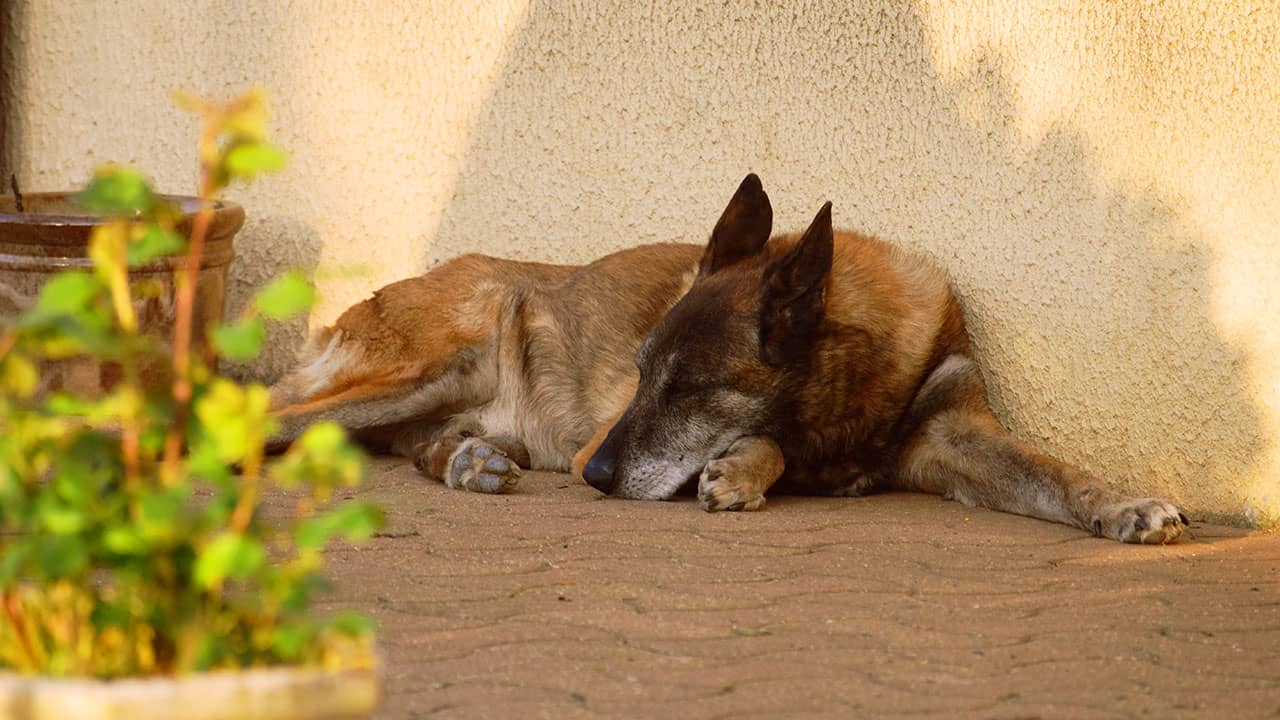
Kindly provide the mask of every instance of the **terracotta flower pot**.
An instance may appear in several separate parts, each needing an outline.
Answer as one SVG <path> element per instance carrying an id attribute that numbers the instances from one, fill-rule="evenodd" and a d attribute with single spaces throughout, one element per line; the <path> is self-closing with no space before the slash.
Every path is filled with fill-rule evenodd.
<path id="1" fill-rule="evenodd" d="M 184 720 L 363 720 L 373 716 L 379 695 L 379 678 L 376 669 L 349 670 L 333 672 L 313 669 L 275 668 L 234 672 L 216 672 L 172 678 L 105 680 L 31 678 L 0 672 L 0 717 L 10 720 L 167 720 L 180 717 Z"/>
<path id="2" fill-rule="evenodd" d="M 42 285 L 54 274 L 65 269 L 89 269 L 88 245 L 93 228 L 106 220 L 73 202 L 74 193 L 34 193 L 23 195 L 24 212 L 18 213 L 13 196 L 0 197 L 0 325 L 21 313 L 35 301 Z M 244 211 L 238 204 L 217 201 L 202 259 L 193 317 L 193 347 L 198 353 L 203 346 L 206 329 L 222 321 L 227 274 L 233 255 L 233 238 L 244 222 Z M 141 329 L 167 342 L 172 336 L 174 316 L 173 297 L 174 271 L 181 266 L 181 258 L 165 258 L 130 270 L 131 281 L 155 280 L 163 287 L 158 296 L 134 301 Z M 48 388 L 91 394 L 114 383 L 117 370 L 86 360 L 72 360 L 41 368 Z M 188 238 L 198 203 L 196 197 L 160 196 L 179 205 L 184 215 L 176 230 Z"/>

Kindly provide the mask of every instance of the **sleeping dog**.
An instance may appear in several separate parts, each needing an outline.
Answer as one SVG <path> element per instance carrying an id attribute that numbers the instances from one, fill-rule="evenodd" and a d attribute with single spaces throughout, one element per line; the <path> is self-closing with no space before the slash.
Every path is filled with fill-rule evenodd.
<path id="1" fill-rule="evenodd" d="M 1105 537 L 1133 543 L 1165 543 L 1179 538 L 1188 520 L 1167 500 L 1122 497 L 1084 471 L 1039 453 L 1005 431 L 990 410 L 981 373 L 974 362 L 963 316 L 944 271 L 922 257 L 864 234 L 833 230 L 829 202 L 804 231 L 772 236 L 772 208 L 757 176 L 748 175 L 730 201 L 705 246 L 660 243 L 628 249 L 577 267 L 511 261 L 476 255 L 461 256 L 421 276 L 387 285 L 309 340 L 293 369 L 271 388 L 272 407 L 282 426 L 276 440 L 285 443 L 317 419 L 335 420 L 369 443 L 410 458 L 424 475 L 457 488 L 494 493 L 514 486 L 522 468 L 574 472 L 604 493 L 635 499 L 665 499 L 695 481 L 700 505 L 707 511 L 759 510 L 770 490 L 827 495 L 858 495 L 884 489 L 934 492 L 965 503 L 1072 525 Z"/>

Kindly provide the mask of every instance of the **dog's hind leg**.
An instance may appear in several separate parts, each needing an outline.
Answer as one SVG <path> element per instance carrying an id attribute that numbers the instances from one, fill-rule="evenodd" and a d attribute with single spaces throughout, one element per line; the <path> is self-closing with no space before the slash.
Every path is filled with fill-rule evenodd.
<path id="1" fill-rule="evenodd" d="M 1188 521 L 1173 504 L 1157 498 L 1127 498 L 1109 489 L 1089 473 L 1039 453 L 1009 434 L 990 413 L 980 372 L 968 357 L 952 354 L 932 372 L 913 401 L 902 426 L 908 435 L 895 482 L 899 488 L 937 493 L 967 504 L 1073 525 L 1124 542 L 1153 544 L 1171 542 L 1180 536 Z"/>
<path id="2" fill-rule="evenodd" d="M 498 260 L 469 255 L 449 262 L 425 275 L 386 286 L 366 300 L 349 308 L 334 325 L 317 333 L 304 348 L 295 367 L 271 387 L 271 407 L 279 428 L 272 438 L 273 447 L 289 443 L 313 422 L 331 419 L 353 433 L 413 421 L 436 423 L 491 400 L 496 389 L 496 346 L 502 309 L 512 298 Z"/>
<path id="3" fill-rule="evenodd" d="M 354 432 L 417 420 L 424 423 L 438 422 L 450 413 L 472 407 L 489 399 L 483 390 L 485 383 L 474 363 L 472 351 L 461 351 L 442 367 L 424 367 L 425 363 L 362 366 L 346 356 L 338 355 L 328 362 L 334 367 L 318 367 L 316 363 L 305 364 L 271 388 L 272 412 L 279 428 L 270 440 L 273 446 L 288 444 L 313 423 L 324 420 L 333 421 Z M 320 389 L 302 393 L 290 392 L 304 381 L 319 385 Z M 312 380 L 315 375 L 322 375 L 321 381 Z M 304 399 L 289 402 L 300 396 Z"/>
<path id="4" fill-rule="evenodd" d="M 439 429 L 435 436 L 417 445 L 409 454 L 415 466 L 424 476 L 443 482 L 449 487 L 485 493 L 495 493 L 512 489 L 518 481 L 521 467 L 528 468 L 531 462 L 529 451 L 519 439 L 509 436 L 484 436 L 484 429 L 475 416 L 463 415 L 452 418 Z"/>

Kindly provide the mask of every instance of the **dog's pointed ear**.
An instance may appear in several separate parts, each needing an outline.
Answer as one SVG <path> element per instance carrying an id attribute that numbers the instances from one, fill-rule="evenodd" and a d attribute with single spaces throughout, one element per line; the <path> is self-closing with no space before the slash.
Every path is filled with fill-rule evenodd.
<path id="1" fill-rule="evenodd" d="M 759 253 L 765 245 L 771 233 L 772 225 L 772 207 L 758 177 L 753 173 L 746 176 L 730 201 L 712 232 L 710 240 L 699 265 L 699 276 L 705 276 Z"/>
<path id="2" fill-rule="evenodd" d="M 766 267 L 763 274 L 760 323 L 761 358 L 769 365 L 782 366 L 806 358 L 815 339 L 823 316 L 824 297 L 832 265 L 834 246 L 830 201 L 823 205 L 808 228 L 796 244 Z"/>

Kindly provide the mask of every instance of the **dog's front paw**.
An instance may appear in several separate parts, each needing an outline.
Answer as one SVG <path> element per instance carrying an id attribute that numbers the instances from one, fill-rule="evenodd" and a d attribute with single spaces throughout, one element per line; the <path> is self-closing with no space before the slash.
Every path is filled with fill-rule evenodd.
<path id="1" fill-rule="evenodd" d="M 478 437 L 467 437 L 457 444 L 456 449 L 450 454 L 444 467 L 442 479 L 448 487 L 483 493 L 498 493 L 514 488 L 520 476 L 520 471 L 517 464 L 500 451 Z M 430 466 L 431 449 L 420 450 L 414 464 L 425 474 Z"/>
<path id="2" fill-rule="evenodd" d="M 1128 543 L 1161 544 L 1172 542 L 1181 536 L 1189 521 L 1177 508 L 1167 501 L 1151 498 L 1144 498 L 1111 503 L 1100 507 L 1092 520 L 1092 528 L 1096 536 L 1110 538 Z"/>
<path id="3" fill-rule="evenodd" d="M 765 503 L 765 498 L 759 487 L 758 483 L 749 468 L 742 467 L 742 462 L 738 458 L 727 457 L 710 461 L 701 474 L 698 489 L 699 505 L 708 512 L 723 511 L 751 511 L 760 509 Z"/>

